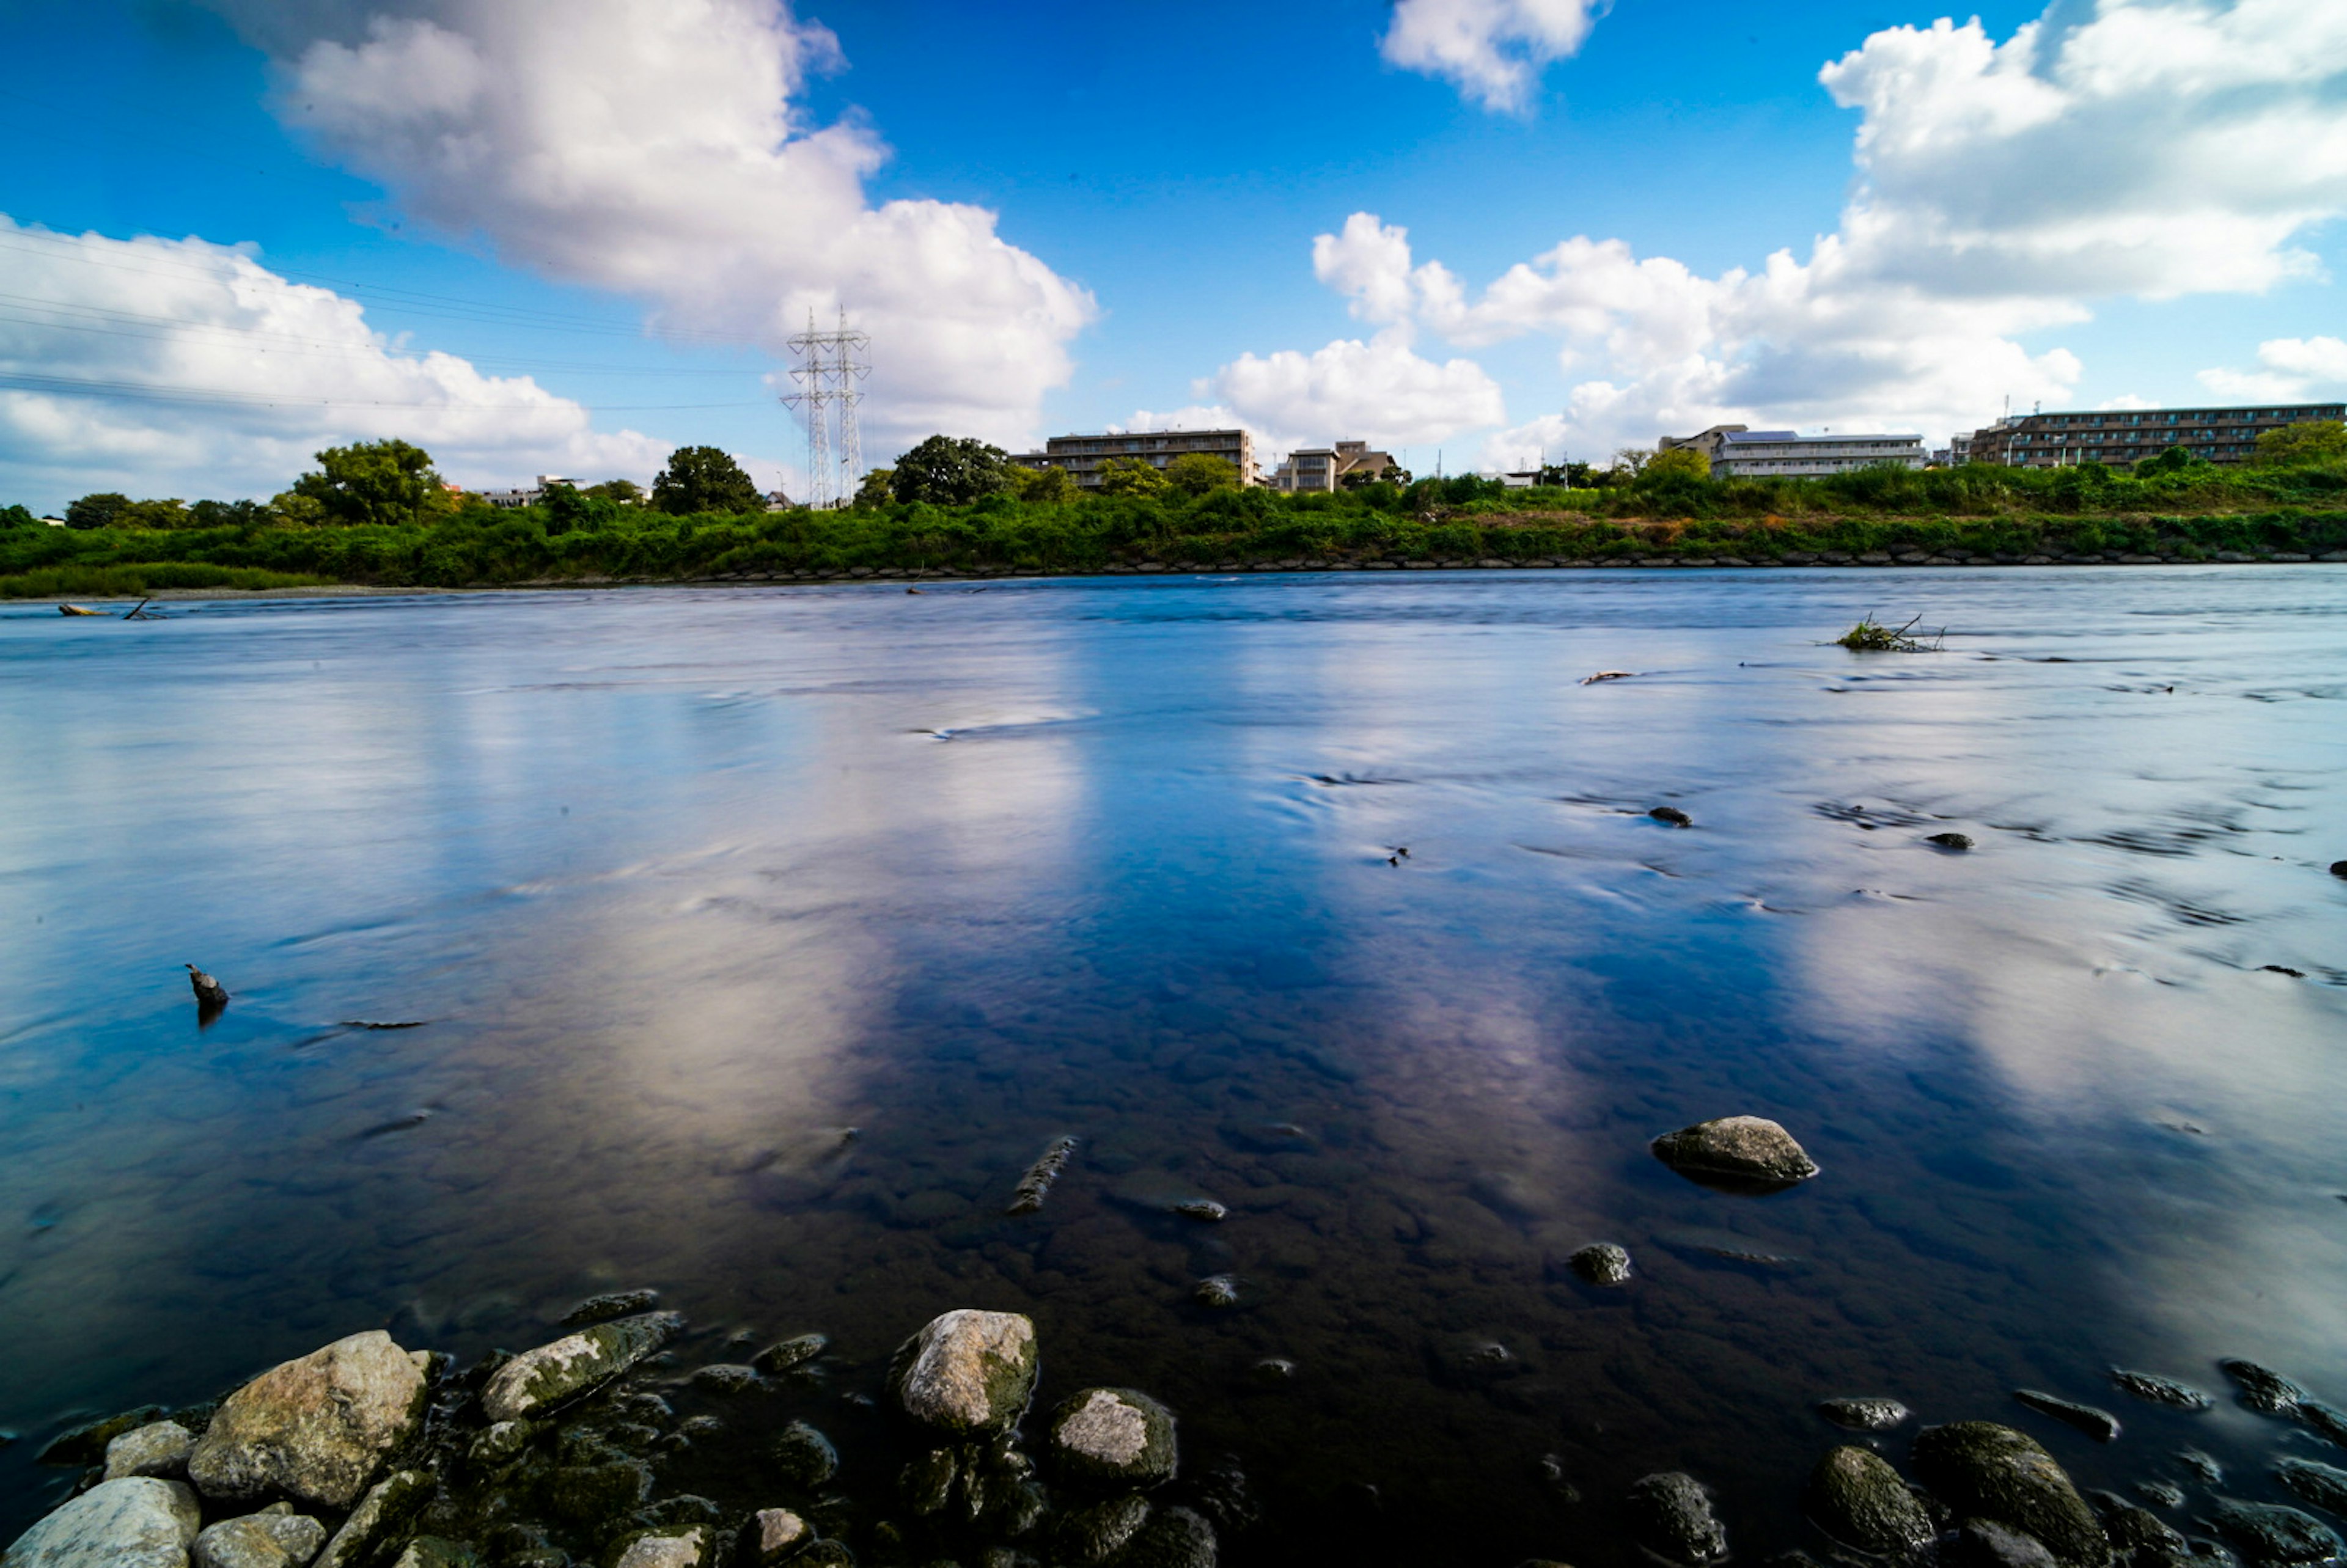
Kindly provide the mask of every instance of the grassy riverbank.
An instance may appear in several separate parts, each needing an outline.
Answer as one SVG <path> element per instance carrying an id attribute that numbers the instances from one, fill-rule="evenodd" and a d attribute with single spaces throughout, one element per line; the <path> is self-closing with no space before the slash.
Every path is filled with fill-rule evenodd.
<path id="1" fill-rule="evenodd" d="M 1042 572 L 1245 565 L 1680 560 L 1762 564 L 1876 557 L 2015 561 L 2116 558 L 2188 560 L 2317 557 L 2347 548 L 2347 471 L 2332 467 L 2219 469 L 2201 466 L 2138 478 L 2089 467 L 2041 471 L 1976 467 L 1920 473 L 1876 469 L 1820 481 L 1669 481 L 1586 489 L 1509 490 L 1473 477 L 1292 498 L 1257 490 L 1083 498 L 1066 505 L 1030 504 L 999 494 L 966 507 L 889 504 L 871 509 L 678 516 L 598 499 L 571 507 L 572 517 L 474 507 L 399 526 L 297 524 L 261 511 L 235 526 L 159 529 L 18 528 L 0 533 L 0 597 L 38 598 L 352 583 L 389 587 L 453 587 L 881 570 Z"/>

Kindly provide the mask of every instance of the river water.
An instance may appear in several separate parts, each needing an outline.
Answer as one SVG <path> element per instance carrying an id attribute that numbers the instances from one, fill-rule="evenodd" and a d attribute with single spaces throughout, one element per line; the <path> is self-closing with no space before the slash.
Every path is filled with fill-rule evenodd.
<path id="1" fill-rule="evenodd" d="M 1143 1387 L 1179 1411 L 1187 1467 L 1235 1460 L 1264 1519 L 1225 1541 L 1226 1562 L 1610 1560 L 1619 1491 L 1646 1471 L 1685 1468 L 1714 1489 L 1740 1558 L 1805 1543 L 1799 1484 L 1831 1441 L 1819 1399 L 1888 1394 L 1931 1421 L 1982 1416 L 2030 1430 L 2088 1485 L 2188 1476 L 2168 1455 L 2188 1442 L 2229 1463 L 2228 1492 L 2274 1498 L 2264 1462 L 2312 1445 L 2232 1403 L 2194 1417 L 2131 1403 L 2104 1379 L 2115 1363 L 2227 1391 L 2216 1358 L 2246 1355 L 2347 1397 L 2347 885 L 2324 868 L 2347 854 L 2347 568 L 1448 573 L 527 594 L 180 604 L 160 623 L 0 612 L 0 1541 L 68 1484 L 31 1454 L 74 1414 L 197 1400 L 276 1360 L 369 1326 L 464 1357 L 535 1343 L 584 1294 L 648 1285 L 694 1321 L 679 1368 L 722 1358 L 733 1332 L 831 1334 L 840 1369 L 805 1411 L 847 1451 L 843 1486 L 883 1510 L 889 1432 L 852 1400 L 920 1322 L 959 1305 L 1031 1313 L 1043 1342 L 1043 1399 L 1095 1381 Z M 1779 1119 L 1824 1168 L 1801 1189 L 1756 1200 L 1684 1182 L 1646 1153 L 1656 1133 L 1735 1112 Z M 1825 644 L 1865 611 L 1948 628 L 1940 653 L 1860 656 Z M 2103 1405 L 2127 1425 L 2107 1448 L 2012 1402 L 2024 1385 Z M 1040 1213 L 1003 1214 L 1021 1171 L 1061 1134 L 1080 1147 Z M 1563 1267 L 1586 1241 L 1625 1245 L 1636 1278 L 1601 1292 Z M 183 963 L 219 974 L 235 1000 L 200 1030 Z M 1194 1305 L 1194 1280 L 1235 1276 L 1236 1308 Z M 1213 1226 L 1165 1212 L 1192 1195 L 1229 1206 Z"/>

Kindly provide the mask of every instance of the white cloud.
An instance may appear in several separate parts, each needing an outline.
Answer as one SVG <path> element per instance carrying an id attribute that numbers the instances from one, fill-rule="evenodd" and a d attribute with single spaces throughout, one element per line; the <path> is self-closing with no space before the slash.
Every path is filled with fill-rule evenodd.
<path id="1" fill-rule="evenodd" d="M 863 184 L 887 156 L 876 134 L 858 121 L 813 126 L 792 103 L 809 74 L 839 64 L 833 35 L 772 0 L 580 0 L 562 5 L 509 0 L 397 0 L 359 15 L 336 0 L 219 0 L 280 65 L 279 114 L 350 167 L 381 181 L 413 219 L 550 277 L 623 292 L 651 304 L 654 330 L 755 343 L 780 358 L 811 310 L 827 325 L 841 303 L 874 339 L 866 419 L 868 459 L 937 429 L 1015 444 L 1032 436 L 1043 394 L 1069 379 L 1068 343 L 1096 313 L 1091 296 L 997 234 L 991 210 L 923 199 L 868 204 Z"/>
<path id="2" fill-rule="evenodd" d="M 360 304 L 325 289 L 293 282 L 264 268 L 249 251 L 200 241 L 56 234 L 0 216 L 6 299 L 0 299 L 0 461 L 31 494 L 8 497 L 52 506 L 95 488 L 194 497 L 268 495 L 286 487 L 322 446 L 397 436 L 425 447 L 450 478 L 474 485 L 508 484 L 542 471 L 647 478 L 665 461 L 670 446 L 631 430 L 599 435 L 587 409 L 522 377 L 491 377 L 450 354 L 405 351 L 368 326 Z"/>
<path id="3" fill-rule="evenodd" d="M 1251 428 L 1266 432 L 1274 449 L 1358 438 L 1382 445 L 1409 446 L 1438 442 L 1460 430 L 1490 425 L 1506 417 L 1499 384 L 1475 362 L 1459 357 L 1439 364 L 1414 353 L 1408 326 L 1391 326 L 1367 340 L 1337 340 L 1309 354 L 1285 349 L 1261 357 L 1251 353 L 1222 367 L 1208 383 L 1218 402 Z"/>
<path id="4" fill-rule="evenodd" d="M 2347 392 L 2347 342 L 2332 336 L 2269 340 L 2259 346 L 2258 357 L 2262 369 L 2248 373 L 2221 368 L 2202 371 L 2198 379 L 2219 395 L 2261 401 L 2291 401 Z"/>
<path id="5" fill-rule="evenodd" d="M 2066 399 L 2084 369 L 2066 349 L 2024 350 L 2020 338 L 2089 319 L 2096 300 L 2263 291 L 2321 275 L 2299 238 L 2312 225 L 2347 213 L 2347 6 L 2291 0 L 2099 0 L 2080 14 L 2063 5 L 1999 45 L 1977 24 L 1886 28 L 1819 72 L 1835 101 L 1861 111 L 1854 155 L 1861 177 L 1835 231 L 1814 241 L 1805 261 L 1781 250 L 1758 267 L 1706 276 L 1667 257 L 1639 257 L 1624 241 L 1573 237 L 1472 292 L 1438 261 L 1415 261 L 1405 230 L 1362 212 L 1315 244 L 1315 271 L 1365 321 L 1417 324 L 1470 348 L 1530 333 L 1553 338 L 1570 387 L 1564 410 L 1496 436 L 1486 463 L 1520 463 L 1544 446 L 1592 451 L 1725 420 L 1816 427 L 1891 426 L 1936 436 L 1985 423 L 2004 404 Z M 2213 371 L 2211 384 L 2245 391 L 2313 384 L 2325 353 L 2287 339 L 2250 378 Z"/>
<path id="6" fill-rule="evenodd" d="M 1600 6 L 1592 0 L 1398 0 L 1380 46 L 1383 56 L 1392 65 L 1450 81 L 1465 97 L 1491 111 L 1520 112 L 1528 107 L 1534 84 L 1547 65 L 1575 54 L 1587 36 Z"/>

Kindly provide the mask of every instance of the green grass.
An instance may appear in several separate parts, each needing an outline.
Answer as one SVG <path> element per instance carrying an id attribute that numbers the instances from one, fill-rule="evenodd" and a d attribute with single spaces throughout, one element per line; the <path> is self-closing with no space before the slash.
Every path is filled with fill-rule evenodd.
<path id="1" fill-rule="evenodd" d="M 125 565 L 67 564 L 0 576 L 0 598 L 21 599 L 137 597 L 201 589 L 255 589 L 317 586 L 332 580 L 311 574 L 288 573 L 249 568 L 230 568 L 198 562 L 160 561 Z"/>

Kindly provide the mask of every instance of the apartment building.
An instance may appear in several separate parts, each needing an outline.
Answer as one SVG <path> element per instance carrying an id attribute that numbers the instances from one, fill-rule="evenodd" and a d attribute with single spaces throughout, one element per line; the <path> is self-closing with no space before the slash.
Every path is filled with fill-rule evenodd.
<path id="1" fill-rule="evenodd" d="M 2254 456 L 2258 435 L 2299 422 L 2347 418 L 2347 405 L 2336 403 L 2187 409 L 2075 411 L 2009 416 L 1973 433 L 1971 461 L 2004 466 L 2051 467 L 2092 462 L 2111 465 L 2131 464 L 2178 446 L 2215 464 L 2239 464 Z"/>
<path id="2" fill-rule="evenodd" d="M 1081 434 L 1049 438 L 1042 451 L 1014 455 L 1011 460 L 1029 468 L 1063 468 L 1084 489 L 1097 489 L 1102 482 L 1104 463 L 1112 458 L 1141 458 L 1162 469 L 1175 457 L 1197 452 L 1221 458 L 1236 467 L 1242 486 L 1263 483 L 1255 456 L 1252 434 L 1243 429 L 1219 430 Z"/>
<path id="3" fill-rule="evenodd" d="M 1921 470 L 1928 458 L 1920 435 L 1866 434 L 1805 436 L 1788 431 L 1755 431 L 1721 428 L 1716 451 L 1710 456 L 1714 478 L 1818 477 L 1886 465 Z"/>
<path id="4" fill-rule="evenodd" d="M 1365 441 L 1337 441 L 1329 448 L 1295 450 L 1277 466 L 1270 480 L 1271 487 L 1286 493 L 1333 493 L 1349 483 L 1372 481 L 1398 466 L 1389 453 L 1370 450 Z"/>

